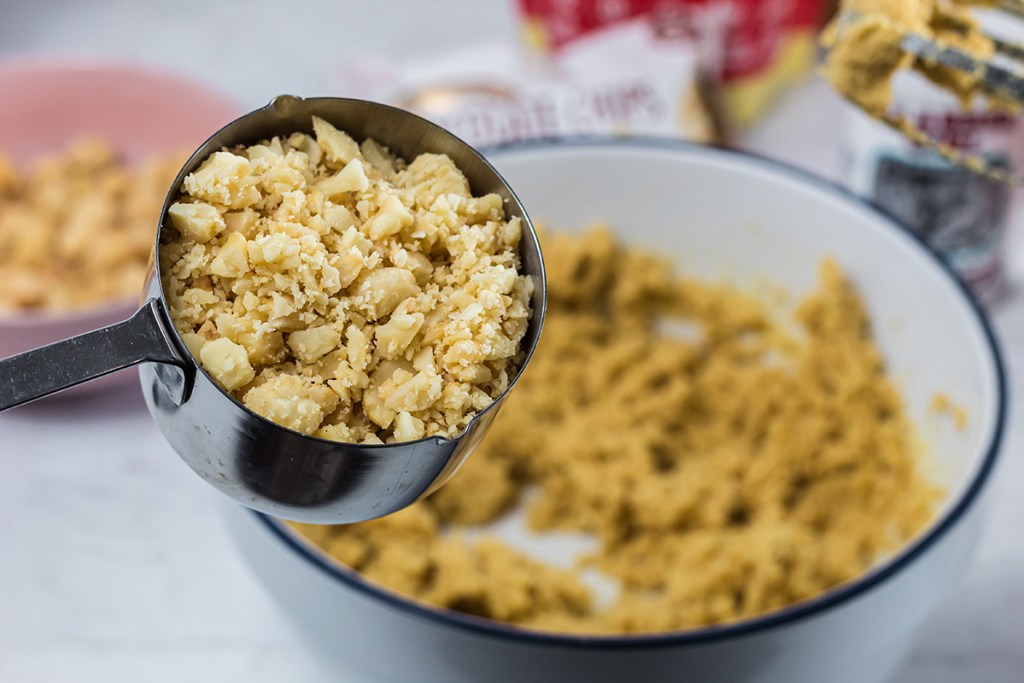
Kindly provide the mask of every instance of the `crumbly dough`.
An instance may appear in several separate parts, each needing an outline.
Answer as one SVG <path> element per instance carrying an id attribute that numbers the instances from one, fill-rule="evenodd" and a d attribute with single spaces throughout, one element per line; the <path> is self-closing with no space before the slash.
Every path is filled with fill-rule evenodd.
<path id="1" fill-rule="evenodd" d="M 371 580 L 420 601 L 532 628 L 565 632 L 628 633 L 679 630 L 751 617 L 808 598 L 854 578 L 920 531 L 933 516 L 939 493 L 921 474 L 901 400 L 888 379 L 860 299 L 832 262 L 822 265 L 820 287 L 800 304 L 793 333 L 767 304 L 732 288 L 679 277 L 658 257 L 622 247 L 605 228 L 579 235 L 544 234 L 550 305 L 544 333 L 535 357 L 483 444 L 453 479 L 429 499 L 383 519 L 347 526 L 294 525 L 309 540 Z M 578 572 L 543 565 L 489 537 L 472 542 L 458 532 L 495 520 L 532 492 L 528 523 L 538 532 L 556 529 L 584 531 L 598 536 L 601 548 L 584 563 L 618 581 L 621 595 L 609 607 L 592 598 Z"/>
<path id="2" fill-rule="evenodd" d="M 188 348 L 215 379 L 254 412 L 288 428 L 336 441 L 370 443 L 409 441 L 432 435 L 454 436 L 508 387 L 523 359 L 521 344 L 530 316 L 531 279 L 519 272 L 520 219 L 506 219 L 502 200 L 496 193 L 473 198 L 466 178 L 446 155 L 422 154 L 408 164 L 371 139 L 360 144 L 325 121 L 313 117 L 314 135 L 299 133 L 248 147 L 216 152 L 184 180 L 183 196 L 170 207 L 167 239 L 161 248 L 161 267 L 171 315 Z"/>
<path id="3" fill-rule="evenodd" d="M 133 170 L 123 165 L 108 142 L 94 137 L 73 142 L 66 150 L 41 160 L 23 172 L 0 153 L 0 311 L 59 311 L 94 306 L 114 300 L 137 299 L 142 291 L 161 206 L 181 162 L 178 156 L 152 157 Z"/>
<path id="4" fill-rule="evenodd" d="M 951 417 L 956 429 L 961 432 L 967 429 L 969 422 L 969 417 L 966 409 L 961 405 L 957 403 L 945 392 L 939 392 L 934 395 L 930 404 L 930 411 L 935 414 L 943 415 L 947 415 Z"/>

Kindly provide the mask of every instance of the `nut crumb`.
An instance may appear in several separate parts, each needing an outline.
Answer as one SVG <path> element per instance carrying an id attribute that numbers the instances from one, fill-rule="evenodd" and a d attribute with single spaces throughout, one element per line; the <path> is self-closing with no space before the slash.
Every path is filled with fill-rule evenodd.
<path id="1" fill-rule="evenodd" d="M 962 432 L 966 430 L 968 426 L 968 414 L 965 408 L 952 400 L 949 395 L 944 392 L 939 392 L 934 395 L 929 407 L 931 412 L 938 414 L 943 414 L 952 416 L 957 431 Z"/>

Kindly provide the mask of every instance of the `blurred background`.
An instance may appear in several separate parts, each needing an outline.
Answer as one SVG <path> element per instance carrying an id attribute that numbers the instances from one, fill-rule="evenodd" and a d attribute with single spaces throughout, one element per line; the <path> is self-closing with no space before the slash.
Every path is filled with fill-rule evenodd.
<path id="1" fill-rule="evenodd" d="M 50 0 L 32 3 L 4 2 L 1 49 L 5 55 L 68 53 L 122 57 L 138 63 L 166 67 L 218 87 L 250 109 L 285 91 L 301 95 L 321 93 L 332 74 L 348 60 L 381 53 L 409 58 L 435 54 L 441 48 L 479 40 L 516 39 L 519 28 L 514 4 L 500 1 L 444 0 L 434 3 L 400 2 L 318 2 L 284 3 L 257 0 L 253 2 L 161 2 L 99 1 L 68 2 Z"/>
<path id="2" fill-rule="evenodd" d="M 725 16 L 711 11 L 663 20 L 669 43 L 648 44 L 625 31 L 602 44 L 589 35 L 596 26 L 616 23 L 653 2 L 607 1 L 574 25 L 562 15 L 573 3 L 505 0 L 268 1 L 0 0 L 0 71 L 41 61 L 108 62 L 169 72 L 213 92 L 217 100 L 210 117 L 222 119 L 261 106 L 276 95 L 351 95 L 387 100 L 422 111 L 479 145 L 567 133 L 660 135 L 734 146 L 785 161 L 871 196 L 873 189 L 862 177 L 867 151 L 892 139 L 857 118 L 816 73 L 815 37 L 832 7 L 825 1 L 727 2 Z M 117 391 L 98 393 L 73 404 L 47 402 L 0 418 L 0 681 L 328 681 L 336 678 L 319 670 L 264 591 L 250 577 L 221 526 L 218 495 L 181 464 L 148 418 L 134 384 Z M 970 572 L 920 635 L 900 682 L 1019 681 L 1024 667 L 1024 550 L 1016 531 L 1024 514 L 1024 465 L 1017 456 L 1021 430 L 1015 421 L 997 480 L 987 533 Z M 1024 362 L 1024 307 L 1016 291 L 1023 262 L 1015 194 L 997 195 L 985 185 L 980 210 L 946 225 L 921 228 L 930 235 L 961 235 L 943 244 L 957 257 L 985 242 L 984 263 L 957 262 L 980 279 L 979 292 L 988 302 L 1014 371 Z M 1012 166 L 1024 145 L 1016 119 L 985 140 L 994 162 Z M 910 179 L 890 168 L 894 181 L 908 183 L 896 200 L 938 185 L 940 198 L 960 184 L 944 170 Z M 760 17 L 748 32 L 722 37 L 732 11 Z M 25 81 L 0 79 L 0 109 L 11 111 Z M 910 223 L 934 209 L 926 197 L 915 204 L 888 207 Z M 951 107 L 907 89 L 907 102 L 937 111 Z M 535 113 L 534 105 L 556 113 L 553 121 Z M 571 102 L 564 94 L 574 88 L 587 96 Z M 0 139 L 19 137 L 9 126 Z M 65 104 L 74 119 L 76 101 Z"/>

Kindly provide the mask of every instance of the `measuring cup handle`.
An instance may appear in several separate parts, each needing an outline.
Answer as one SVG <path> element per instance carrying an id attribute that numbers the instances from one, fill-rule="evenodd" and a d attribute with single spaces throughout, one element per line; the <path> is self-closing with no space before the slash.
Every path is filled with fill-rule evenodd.
<path id="1" fill-rule="evenodd" d="M 151 298 L 128 320 L 4 359 L 0 359 L 0 411 L 17 406 L 127 367 L 143 362 L 157 362 L 177 366 L 181 374 L 179 402 L 184 399 L 191 384 L 191 368 L 166 330 L 160 302 Z"/>

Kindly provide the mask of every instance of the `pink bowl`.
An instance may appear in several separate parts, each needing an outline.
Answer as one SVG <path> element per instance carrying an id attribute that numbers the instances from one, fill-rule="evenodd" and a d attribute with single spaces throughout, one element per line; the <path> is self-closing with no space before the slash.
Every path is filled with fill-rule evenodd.
<path id="1" fill-rule="evenodd" d="M 242 113 L 238 104 L 203 85 L 174 74 L 121 62 L 67 57 L 46 59 L 24 57 L 0 61 L 0 149 L 20 165 L 31 163 L 37 156 L 61 150 L 76 138 L 95 134 L 109 141 L 128 163 L 134 163 L 150 155 L 195 149 L 215 131 Z M 64 313 L 34 312 L 0 315 L 0 358 L 123 320 L 137 308 L 138 300 L 112 301 L 97 307 Z M 125 382 L 135 373 L 122 372 L 82 386 L 62 395 L 75 395 Z"/>

